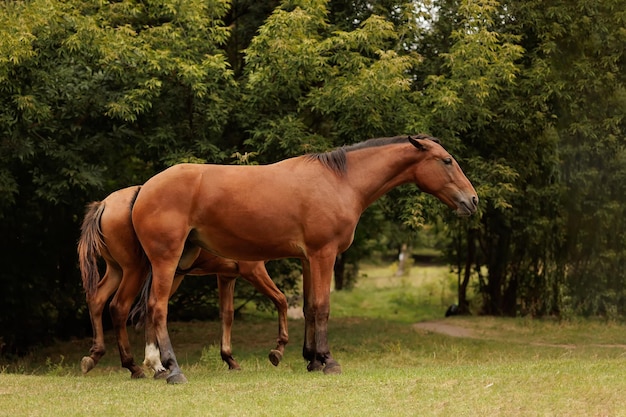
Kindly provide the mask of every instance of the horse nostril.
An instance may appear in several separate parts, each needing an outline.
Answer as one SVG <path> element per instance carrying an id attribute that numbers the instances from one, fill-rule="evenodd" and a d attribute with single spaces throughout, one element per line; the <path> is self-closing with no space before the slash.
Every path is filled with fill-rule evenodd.
<path id="1" fill-rule="evenodd" d="M 478 205 L 478 201 L 479 201 L 477 196 L 472 196 L 472 201 L 476 207 Z"/>

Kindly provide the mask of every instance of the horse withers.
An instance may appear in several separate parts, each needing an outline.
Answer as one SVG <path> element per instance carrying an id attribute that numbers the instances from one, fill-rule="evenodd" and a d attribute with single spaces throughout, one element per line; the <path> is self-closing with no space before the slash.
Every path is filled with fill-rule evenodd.
<path id="1" fill-rule="evenodd" d="M 341 373 L 341 366 L 331 355 L 327 338 L 332 271 L 336 256 L 347 249 L 352 242 L 356 226 L 363 211 L 377 199 L 396 186 L 414 182 L 422 191 L 432 194 L 460 215 L 470 215 L 477 210 L 478 198 L 474 188 L 452 156 L 440 144 L 425 135 L 373 139 L 325 153 L 300 156 L 264 166 L 239 166 L 182 164 L 171 167 L 149 179 L 138 194 L 132 213 L 132 221 L 138 238 L 153 268 L 153 282 L 148 310 L 153 326 L 146 333 L 146 341 L 153 344 L 161 362 L 170 372 L 168 383 L 186 382 L 177 362 L 167 329 L 167 302 L 180 256 L 193 245 L 227 258 L 251 261 L 291 257 L 300 258 L 303 266 L 303 278 L 305 329 L 303 353 L 309 371 L 322 370 L 326 373 Z"/>
<path id="2" fill-rule="evenodd" d="M 101 201 L 90 203 L 87 207 L 78 244 L 79 263 L 93 330 L 93 340 L 89 356 L 82 357 L 81 366 L 82 372 L 86 373 L 93 369 L 105 352 L 104 334 L 102 322 L 102 313 L 107 300 L 116 292 L 110 305 L 122 366 L 130 370 L 132 379 L 145 377 L 142 368 L 135 364 L 130 348 L 126 325 L 130 308 L 150 272 L 150 266 L 136 237 L 131 221 L 131 208 L 141 186 L 133 186 L 114 192 Z M 273 301 L 278 310 L 279 324 L 277 347 L 270 351 L 270 361 L 276 366 L 281 360 L 288 340 L 287 317 L 287 299 L 270 278 L 263 262 L 239 262 L 222 258 L 196 247 L 184 254 L 179 261 L 170 294 L 174 293 L 185 275 L 201 275 L 218 274 L 218 284 L 220 315 L 222 321 L 221 356 L 231 369 L 240 369 L 239 365 L 232 356 L 231 337 L 234 310 L 233 303 L 235 277 L 241 276 Z M 155 378 L 165 374 L 161 361 L 144 363 L 155 371 Z M 97 262 L 102 257 L 107 265 L 104 276 L 100 279 Z M 148 345 L 146 357 L 151 358 Z M 146 326 L 152 325 L 147 321 Z"/>

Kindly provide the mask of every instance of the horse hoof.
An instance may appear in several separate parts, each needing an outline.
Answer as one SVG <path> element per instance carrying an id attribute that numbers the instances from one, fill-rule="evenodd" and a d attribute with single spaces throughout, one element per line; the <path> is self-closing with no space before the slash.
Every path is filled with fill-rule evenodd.
<path id="1" fill-rule="evenodd" d="M 171 375 L 167 378 L 167 383 L 170 384 L 184 384 L 188 382 L 187 378 L 181 373 L 177 374 Z"/>
<path id="2" fill-rule="evenodd" d="M 237 371 L 242 369 L 241 368 L 240 366 L 237 362 L 232 356 L 233 355 L 222 355 L 222 358 L 224 362 L 228 365 L 229 370 Z"/>
<path id="3" fill-rule="evenodd" d="M 168 376 L 168 371 L 166 370 L 158 370 L 160 371 L 156 371 L 154 375 L 154 379 L 166 379 Z"/>
<path id="4" fill-rule="evenodd" d="M 272 365 L 277 366 L 279 365 L 283 357 L 282 353 L 279 351 L 275 349 L 274 349 L 270 351 L 269 355 L 269 359 L 272 364 Z"/>
<path id="5" fill-rule="evenodd" d="M 325 367 L 323 371 L 325 375 L 338 375 L 342 373 L 341 365 L 339 363 L 335 362 L 328 362 Z"/>
<path id="6" fill-rule="evenodd" d="M 146 376 L 142 369 L 138 371 L 134 372 L 131 375 L 131 379 L 141 379 L 146 378 Z"/>
<path id="7" fill-rule="evenodd" d="M 83 374 L 87 373 L 95 367 L 96 365 L 95 361 L 90 357 L 86 356 L 82 358 L 81 363 L 81 370 Z"/>
<path id="8" fill-rule="evenodd" d="M 316 360 L 311 362 L 307 365 L 307 369 L 309 372 L 318 371 L 322 370 L 324 368 L 323 364 L 319 361 Z"/>

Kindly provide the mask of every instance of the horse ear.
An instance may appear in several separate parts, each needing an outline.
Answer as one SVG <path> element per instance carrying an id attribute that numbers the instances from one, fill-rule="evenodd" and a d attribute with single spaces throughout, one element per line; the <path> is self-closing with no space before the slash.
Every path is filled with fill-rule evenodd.
<path id="1" fill-rule="evenodd" d="M 410 136 L 408 136 L 408 138 L 409 142 L 419 150 L 421 151 L 425 151 L 427 148 L 420 142 L 416 139 L 415 139 Z"/>

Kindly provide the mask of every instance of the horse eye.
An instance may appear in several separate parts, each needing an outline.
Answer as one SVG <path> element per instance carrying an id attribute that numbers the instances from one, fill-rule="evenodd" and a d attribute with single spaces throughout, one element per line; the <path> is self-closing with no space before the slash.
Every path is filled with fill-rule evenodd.
<path id="1" fill-rule="evenodd" d="M 452 159 L 449 157 L 443 159 L 444 164 L 449 165 L 453 164 L 452 163 Z"/>

